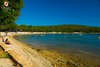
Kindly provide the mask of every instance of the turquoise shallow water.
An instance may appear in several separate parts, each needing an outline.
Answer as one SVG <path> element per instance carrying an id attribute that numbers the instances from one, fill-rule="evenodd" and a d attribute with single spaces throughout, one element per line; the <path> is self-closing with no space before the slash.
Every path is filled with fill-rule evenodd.
<path id="1" fill-rule="evenodd" d="M 72 54 L 79 53 L 83 53 L 99 57 L 100 55 L 100 40 L 99 38 L 100 34 L 52 34 L 38 35 L 34 34 L 36 35 L 25 35 L 15 36 L 15 38 L 36 48 L 50 50 L 55 50 L 62 53 L 74 53 Z"/>

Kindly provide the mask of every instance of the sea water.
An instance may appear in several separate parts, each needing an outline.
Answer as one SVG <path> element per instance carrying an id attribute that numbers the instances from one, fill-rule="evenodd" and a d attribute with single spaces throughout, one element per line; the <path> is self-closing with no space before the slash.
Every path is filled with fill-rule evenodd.
<path id="1" fill-rule="evenodd" d="M 21 41 L 25 43 L 34 47 L 35 48 L 37 48 L 47 50 L 52 50 L 62 53 L 66 54 L 67 53 L 77 54 L 80 53 L 80 54 L 82 53 L 87 54 L 98 57 L 100 56 L 100 37 L 99 39 L 100 34 L 41 34 L 43 35 L 39 34 L 35 34 L 33 35 L 25 35 L 15 36 L 16 39 Z"/>

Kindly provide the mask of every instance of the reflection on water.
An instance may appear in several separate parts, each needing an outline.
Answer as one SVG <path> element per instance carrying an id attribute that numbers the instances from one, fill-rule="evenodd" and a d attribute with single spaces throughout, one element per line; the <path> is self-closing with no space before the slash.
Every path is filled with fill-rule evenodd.
<path id="1" fill-rule="evenodd" d="M 100 40 L 100 35 L 99 38 Z"/>
<path id="2" fill-rule="evenodd" d="M 39 35 L 26 35 L 16 36 L 16 40 L 17 39 L 26 43 L 34 47 L 42 49 L 55 50 L 59 52 L 66 53 L 72 53 L 74 54 L 79 53 L 83 53 L 95 56 L 98 56 L 99 58 L 100 54 L 100 34 L 51 34 L 41 35 L 37 34 Z M 98 38 L 99 36 L 99 40 Z"/>

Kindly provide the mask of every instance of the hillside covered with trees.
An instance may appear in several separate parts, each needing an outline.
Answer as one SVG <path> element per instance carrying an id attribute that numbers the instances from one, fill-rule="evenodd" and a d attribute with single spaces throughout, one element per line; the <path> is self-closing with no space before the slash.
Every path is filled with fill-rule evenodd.
<path id="1" fill-rule="evenodd" d="M 38 32 L 78 32 L 91 33 L 100 33 L 100 27 L 93 27 L 89 26 L 77 25 L 61 25 L 47 26 L 29 26 L 25 25 L 22 25 L 18 26 L 18 27 L 20 31 L 25 31 Z"/>
<path id="2" fill-rule="evenodd" d="M 77 32 L 90 33 L 100 33 L 100 27 L 84 26 L 82 25 L 60 25 L 46 26 L 34 26 L 20 25 L 14 24 L 10 26 L 9 25 L 9 29 L 5 29 L 5 30 L 0 29 L 2 31 L 10 31 L 11 32 L 15 31 L 28 32 L 70 32 L 68 33 L 73 32 Z"/>

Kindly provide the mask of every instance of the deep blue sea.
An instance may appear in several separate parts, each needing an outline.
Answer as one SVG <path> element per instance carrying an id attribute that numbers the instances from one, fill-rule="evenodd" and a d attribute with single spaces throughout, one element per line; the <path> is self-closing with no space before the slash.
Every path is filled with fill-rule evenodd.
<path id="1" fill-rule="evenodd" d="M 74 53 L 72 54 L 78 53 L 82 53 L 91 55 L 96 56 L 98 56 L 99 58 L 100 54 L 100 37 L 99 39 L 100 34 L 48 34 L 42 35 L 38 34 L 38 35 L 36 34 L 34 35 L 24 35 L 16 36 L 15 38 L 36 48 L 48 50 L 53 50 L 63 53 Z"/>

